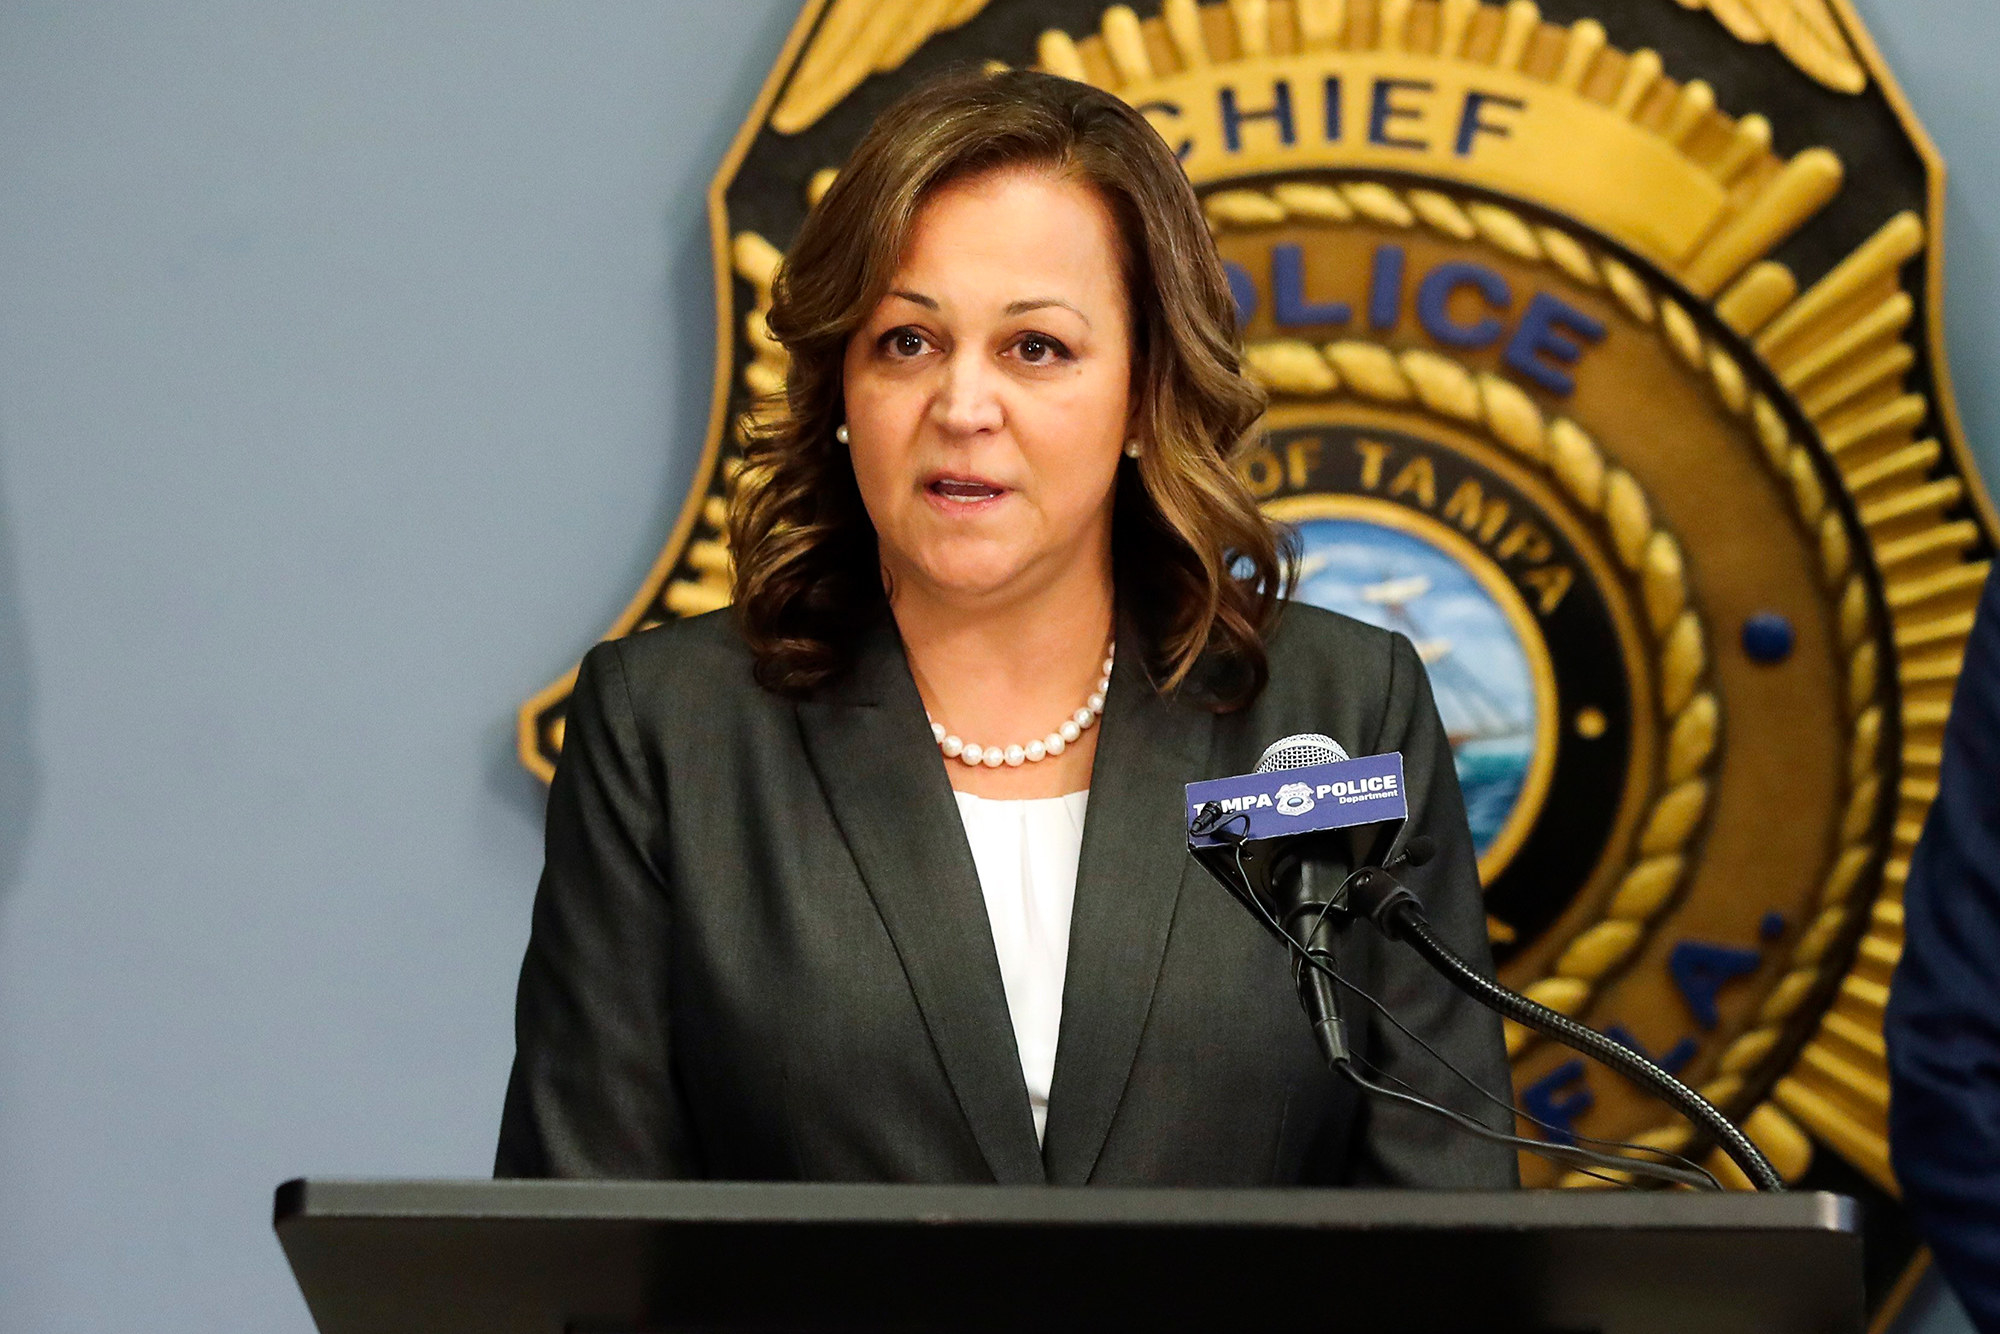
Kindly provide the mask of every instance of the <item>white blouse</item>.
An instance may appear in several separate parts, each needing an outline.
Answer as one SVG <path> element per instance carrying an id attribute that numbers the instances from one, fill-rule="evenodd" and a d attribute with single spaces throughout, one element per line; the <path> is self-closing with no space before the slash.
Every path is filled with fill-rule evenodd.
<path id="1" fill-rule="evenodd" d="M 961 792 L 955 794 L 977 870 L 993 936 L 1038 1140 L 1044 1135 L 1058 1035 L 1070 929 L 1088 790 L 1051 798 L 1016 800 L 989 799 Z"/>

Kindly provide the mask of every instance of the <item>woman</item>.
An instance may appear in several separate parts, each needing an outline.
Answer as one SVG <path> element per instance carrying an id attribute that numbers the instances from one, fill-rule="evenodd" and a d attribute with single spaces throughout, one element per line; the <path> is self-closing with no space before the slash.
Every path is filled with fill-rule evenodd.
<path id="1" fill-rule="evenodd" d="M 1470 1187 L 1513 1184 L 1513 1156 L 1398 1109 L 1364 1106 L 1320 1064 L 1279 947 L 1186 857 L 1182 785 L 1248 769 L 1273 738 L 1326 731 L 1355 753 L 1403 751 L 1415 829 L 1432 834 L 1440 854 L 1411 880 L 1443 935 L 1475 959 L 1486 953 L 1473 854 L 1449 753 L 1418 657 L 1406 640 L 1306 606 L 1278 615 L 1279 543 L 1228 463 L 1263 407 L 1241 370 L 1229 289 L 1193 193 L 1169 150 L 1136 112 L 1086 85 L 1009 72 L 932 82 L 885 111 L 803 226 L 775 287 L 769 326 L 792 357 L 784 403 L 749 452 L 732 521 L 736 608 L 598 646 L 582 664 L 549 806 L 548 857 L 519 991 L 517 1056 L 501 1133 L 499 1174 L 1191 1185 L 1374 1182 Z M 1342 965 L 1410 1027 L 1493 1091 L 1507 1087 L 1498 1023 L 1460 1000 L 1407 952 L 1352 931 Z M 1372 1063 L 1441 1094 L 1449 1081 L 1356 1016 L 1356 1047 Z"/>

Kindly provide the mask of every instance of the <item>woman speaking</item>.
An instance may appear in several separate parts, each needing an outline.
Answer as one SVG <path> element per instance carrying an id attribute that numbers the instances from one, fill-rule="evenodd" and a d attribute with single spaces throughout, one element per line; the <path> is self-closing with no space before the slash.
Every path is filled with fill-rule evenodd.
<path id="1" fill-rule="evenodd" d="M 517 999 L 517 1051 L 500 1134 L 499 1175 L 1223 1186 L 1300 1183 L 1499 1187 L 1515 1183 L 1513 1154 L 1396 1107 L 1365 1105 L 1321 1063 L 1279 945 L 1187 858 L 1183 784 L 1248 770 L 1274 738 L 1323 731 L 1354 753 L 1404 753 L 1412 830 L 1432 835 L 1438 855 L 1408 880 L 1440 935 L 1466 956 L 1488 959 L 1474 858 L 1450 755 L 1418 656 L 1405 639 L 1308 606 L 1281 607 L 1281 544 L 1229 464 L 1259 418 L 1263 396 L 1242 374 L 1230 292 L 1196 198 L 1172 153 L 1137 112 L 1085 84 L 1017 72 L 955 76 L 916 89 L 880 117 L 804 224 L 777 280 L 768 323 L 791 357 L 785 396 L 748 452 L 729 532 L 736 561 L 734 608 L 600 645 L 583 660 L 548 806 L 547 857 Z M 1425 1041 L 1492 1092 L 1508 1087 L 1499 1027 L 1397 947 L 1353 930 L 1342 968 Z M 1357 1053 L 1379 1071 L 1445 1097 L 1451 1081 L 1386 1025 L 1350 1018 Z"/>

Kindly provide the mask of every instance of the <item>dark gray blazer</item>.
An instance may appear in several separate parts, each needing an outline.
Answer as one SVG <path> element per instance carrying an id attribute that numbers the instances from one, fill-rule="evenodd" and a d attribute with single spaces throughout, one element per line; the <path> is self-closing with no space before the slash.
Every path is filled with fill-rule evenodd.
<path id="1" fill-rule="evenodd" d="M 1490 960 L 1472 848 L 1451 758 L 1420 661 L 1406 639 L 1306 605 L 1288 607 L 1270 643 L 1271 683 L 1250 708 L 1220 716 L 1150 688 L 1134 631 L 1124 627 L 1094 763 L 1044 1147 L 1038 1148 L 985 908 L 958 812 L 893 623 L 883 618 L 840 683 L 801 703 L 761 690 L 728 613 L 703 616 L 595 647 L 582 663 L 548 807 L 547 856 L 519 987 L 515 1060 L 499 1140 L 497 1175 L 1000 1183 L 1230 1185 L 1378 1183 L 1477 1188 L 1515 1185 L 1514 1156 L 1401 1108 L 1364 1105 L 1317 1057 L 1281 947 L 1185 854 L 1183 784 L 1248 771 L 1270 740 L 1299 731 L 1325 731 L 1355 754 L 1403 751 L 1415 831 L 1436 839 L 1437 857 L 1409 878 L 1441 936 L 1483 966 Z M 1510 1087 L 1498 1021 L 1461 998 L 1404 949 L 1359 926 L 1347 930 L 1339 962 L 1413 1030 L 1497 1095 Z M 1356 1004 L 1348 1007 L 1354 1046 L 1374 1065 L 1468 1111 L 1479 1105 L 1466 1089 Z"/>

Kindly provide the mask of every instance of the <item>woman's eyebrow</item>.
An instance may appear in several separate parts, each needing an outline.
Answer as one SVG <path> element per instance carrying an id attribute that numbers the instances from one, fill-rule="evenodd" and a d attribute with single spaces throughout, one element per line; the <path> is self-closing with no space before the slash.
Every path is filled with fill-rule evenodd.
<path id="1" fill-rule="evenodd" d="M 1057 297 L 1022 298 L 1009 303 L 1002 314 L 1009 318 L 1041 309 L 1052 308 L 1066 309 L 1077 315 L 1088 326 L 1092 326 L 1089 318 L 1072 303 Z M 885 295 L 900 299 L 930 310 L 936 311 L 941 309 L 940 304 L 936 299 L 918 292 L 904 289 L 893 289 Z"/>
<path id="2" fill-rule="evenodd" d="M 1048 297 L 1018 300 L 1011 303 L 1005 308 L 1004 315 L 1011 317 L 1041 309 L 1055 307 L 1071 311 L 1089 327 L 1092 323 L 1083 312 L 1071 303 L 1059 298 Z"/>

